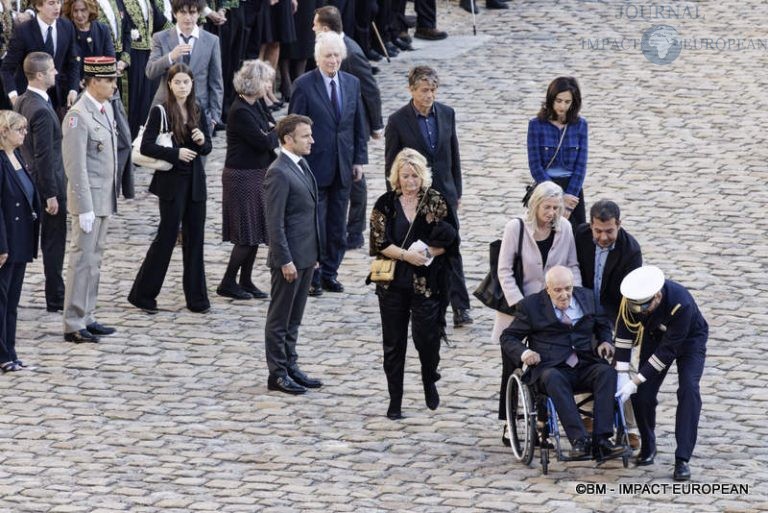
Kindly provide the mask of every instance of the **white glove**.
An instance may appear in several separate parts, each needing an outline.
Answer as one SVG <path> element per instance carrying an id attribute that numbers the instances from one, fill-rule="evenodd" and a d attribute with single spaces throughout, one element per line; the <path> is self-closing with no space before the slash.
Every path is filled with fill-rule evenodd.
<path id="1" fill-rule="evenodd" d="M 631 380 L 629 380 L 619 389 L 615 395 L 615 397 L 619 399 L 622 404 L 629 400 L 630 396 L 634 394 L 637 390 L 637 385 Z"/>
<path id="2" fill-rule="evenodd" d="M 617 386 L 616 390 L 618 391 L 622 389 L 631 379 L 629 373 L 630 372 L 619 372 L 617 375 Z"/>
<path id="3" fill-rule="evenodd" d="M 91 233 L 95 219 L 95 215 L 93 211 L 88 212 L 79 214 L 79 223 L 82 230 L 86 233 Z"/>

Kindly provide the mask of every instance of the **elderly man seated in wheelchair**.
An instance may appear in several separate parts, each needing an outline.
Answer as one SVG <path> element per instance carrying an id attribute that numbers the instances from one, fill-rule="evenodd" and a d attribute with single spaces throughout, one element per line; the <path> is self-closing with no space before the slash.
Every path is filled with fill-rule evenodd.
<path id="1" fill-rule="evenodd" d="M 531 385 L 539 385 L 551 399 L 571 444 L 570 459 L 585 459 L 593 457 L 599 460 L 615 457 L 623 453 L 624 447 L 612 443 L 614 402 L 617 379 L 616 371 L 607 361 L 613 354 L 612 335 L 609 320 L 596 312 L 593 292 L 573 285 L 573 274 L 567 267 L 555 266 L 545 274 L 546 289 L 523 299 L 518 303 L 514 321 L 503 332 L 500 339 L 502 350 L 514 363 L 528 365 L 523 380 Z M 577 391 L 591 391 L 594 397 L 594 437 L 590 437 L 585 428 L 573 395 Z M 593 338 L 599 344 L 595 350 L 593 346 Z"/>

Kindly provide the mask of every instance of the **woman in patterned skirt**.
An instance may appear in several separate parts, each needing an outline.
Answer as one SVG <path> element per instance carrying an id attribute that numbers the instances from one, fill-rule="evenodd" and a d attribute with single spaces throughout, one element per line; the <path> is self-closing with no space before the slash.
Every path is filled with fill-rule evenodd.
<path id="1" fill-rule="evenodd" d="M 267 90 L 271 89 L 275 73 L 269 65 L 259 60 L 246 60 L 233 79 L 233 86 L 238 95 L 230 108 L 227 119 L 227 149 L 222 179 L 223 240 L 235 243 L 224 277 L 216 291 L 219 295 L 235 299 L 266 298 L 267 294 L 256 287 L 252 280 L 252 271 L 259 244 L 267 242 L 262 194 L 264 177 L 266 170 L 275 157 L 274 149 L 278 147 L 278 140 L 274 130 L 275 122 L 262 100 Z M 239 285 L 235 280 L 240 271 Z"/>

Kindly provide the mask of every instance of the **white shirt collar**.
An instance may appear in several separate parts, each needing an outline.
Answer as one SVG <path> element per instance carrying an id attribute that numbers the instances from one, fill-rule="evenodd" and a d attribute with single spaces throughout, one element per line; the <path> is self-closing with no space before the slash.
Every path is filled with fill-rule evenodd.
<path id="1" fill-rule="evenodd" d="M 49 26 L 53 28 L 54 43 L 55 45 L 56 26 L 56 22 L 55 22 L 51 25 L 46 24 L 40 17 L 36 15 L 35 17 L 36 19 L 40 29 L 43 36 L 43 40 L 45 40 L 45 37 Z"/>
<path id="2" fill-rule="evenodd" d="M 200 30 L 199 26 L 195 26 L 195 27 L 192 32 L 191 35 L 195 40 L 199 40 L 200 34 Z M 182 32 L 177 24 L 175 27 L 179 41 L 183 41 L 182 36 Z"/>
<path id="3" fill-rule="evenodd" d="M 36 88 L 32 86 L 28 85 L 27 90 L 31 91 L 39 95 L 44 99 L 49 102 L 49 96 L 46 91 L 39 89 Z"/>
<path id="4" fill-rule="evenodd" d="M 298 166 L 300 161 L 302 157 L 299 156 L 286 149 L 285 147 L 281 145 L 280 148 L 281 152 L 285 154 L 287 156 Z"/>

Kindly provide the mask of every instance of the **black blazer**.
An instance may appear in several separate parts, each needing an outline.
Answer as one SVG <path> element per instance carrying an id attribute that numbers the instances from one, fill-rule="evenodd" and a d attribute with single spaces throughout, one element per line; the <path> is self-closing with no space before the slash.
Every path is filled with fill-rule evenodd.
<path id="1" fill-rule="evenodd" d="M 600 302 L 607 316 L 611 322 L 615 322 L 621 299 L 620 287 L 622 279 L 633 270 L 642 266 L 642 258 L 641 249 L 636 239 L 620 227 L 614 250 L 610 251 L 606 260 L 600 292 Z M 595 255 L 596 250 L 589 224 L 585 223 L 576 228 L 574 235 L 578 260 L 582 279 L 582 286 L 592 289 L 594 288 Z"/>
<path id="2" fill-rule="evenodd" d="M 278 269 L 292 261 L 298 270 L 311 268 L 317 263 L 320 253 L 320 235 L 317 211 L 318 193 L 316 182 L 311 173 L 308 175 L 286 155 L 281 153 L 270 166 L 265 174 L 264 191 L 265 217 L 269 243 L 267 263 L 271 269 Z"/>
<path id="3" fill-rule="evenodd" d="M 8 262 L 30 262 L 37 256 L 39 235 L 39 227 L 40 199 L 35 189 L 32 195 L 32 202 L 26 195 L 17 174 L 5 152 L 0 151 L 0 254 L 8 253 Z M 28 177 L 29 176 L 20 153 L 17 149 L 15 153 Z"/>
<path id="4" fill-rule="evenodd" d="M 346 35 L 343 36 L 347 51 L 347 56 L 343 61 L 340 69 L 358 78 L 360 82 L 360 88 L 362 100 L 365 109 L 367 122 L 368 135 L 375 130 L 380 130 L 383 126 L 380 90 L 374 76 L 370 62 L 358 43 Z"/>
<path id="5" fill-rule="evenodd" d="M 92 20 L 90 26 L 90 37 L 91 41 L 89 42 L 76 30 L 76 37 L 78 56 L 77 58 L 80 77 L 83 78 L 83 71 L 82 58 L 93 56 L 105 56 L 116 57 L 115 49 L 110 28 L 96 20 Z"/>
<path id="6" fill-rule="evenodd" d="M 274 119 L 260 99 L 251 105 L 238 96 L 234 100 L 228 113 L 226 134 L 227 140 L 227 148 L 225 162 L 225 166 L 231 169 L 266 169 L 276 157 L 274 149 L 278 147 L 278 142 Z"/>
<path id="7" fill-rule="evenodd" d="M 580 359 L 595 362 L 605 362 L 595 352 L 593 338 L 597 338 L 597 343 L 612 342 L 612 332 L 608 318 L 596 313 L 593 292 L 581 287 L 574 287 L 573 296 L 583 310 L 583 316 L 574 326 L 567 326 L 557 318 L 550 298 L 545 290 L 526 297 L 518 303 L 515 318 L 508 328 L 504 330 L 500 338 L 502 351 L 517 366 L 522 366 L 522 354 L 528 348 L 540 354 L 541 362 L 527 370 L 530 382 L 537 381 L 543 369 L 555 367 L 564 363 L 574 349 Z M 528 346 L 522 342 L 527 338 Z"/>
<path id="8" fill-rule="evenodd" d="M 19 97 L 14 109 L 28 120 L 28 132 L 20 151 L 27 165 L 28 170 L 33 177 L 38 190 L 44 200 L 54 197 L 62 201 L 66 199 L 66 178 L 62 155 L 62 136 L 61 125 L 54 109 L 38 94 L 32 91 L 27 91 Z"/>
<path id="9" fill-rule="evenodd" d="M 205 136 L 205 142 L 199 146 L 190 139 L 181 145 L 174 135 L 172 148 L 161 146 L 155 142 L 160 131 L 161 116 L 159 106 L 152 107 L 144 132 L 141 145 L 141 153 L 154 158 L 158 158 L 172 163 L 173 167 L 167 171 L 155 171 L 148 190 L 163 200 L 171 200 L 175 198 L 179 190 L 178 183 L 182 176 L 192 175 L 192 201 L 206 201 L 206 176 L 201 156 L 210 154 L 212 147 L 208 121 L 202 109 L 198 105 L 200 112 L 199 128 Z M 188 148 L 199 153 L 191 163 L 183 162 L 178 158 L 180 147 Z M 165 104 L 166 116 L 168 116 L 168 108 Z"/>
<path id="10" fill-rule="evenodd" d="M 54 108 L 65 108 L 67 95 L 70 90 L 79 91 L 80 67 L 77 57 L 75 30 L 74 25 L 69 20 L 59 17 L 56 21 L 56 52 L 54 58 L 54 64 L 58 74 L 56 78 L 56 85 L 48 91 L 52 101 Z M 27 54 L 37 51 L 44 52 L 44 42 L 37 19 L 33 18 L 15 27 L 13 34 L 9 43 L 8 50 L 0 69 L 7 93 L 14 90 L 20 95 L 26 90 L 27 82 L 23 72 L 23 61 Z"/>
<path id="11" fill-rule="evenodd" d="M 456 132 L 454 109 L 437 102 L 433 104 L 436 117 L 438 133 L 438 142 L 434 156 L 429 150 L 422 136 L 418 120 L 411 102 L 410 102 L 389 117 L 385 131 L 385 176 L 388 177 L 393 163 L 398 153 L 406 147 L 414 149 L 426 157 L 432 172 L 432 187 L 442 194 L 455 211 L 462 194 L 462 179 L 458 140 Z M 389 181 L 387 180 L 387 189 L 390 190 Z"/>

